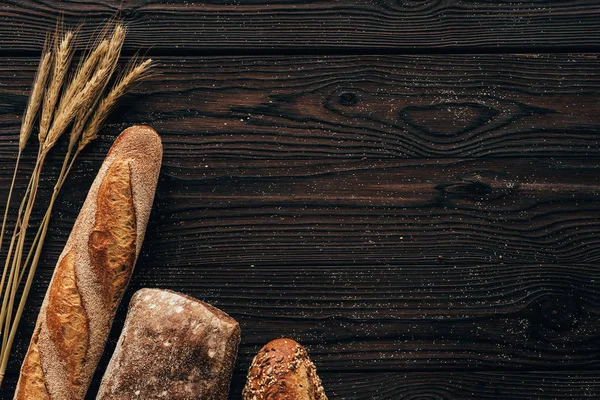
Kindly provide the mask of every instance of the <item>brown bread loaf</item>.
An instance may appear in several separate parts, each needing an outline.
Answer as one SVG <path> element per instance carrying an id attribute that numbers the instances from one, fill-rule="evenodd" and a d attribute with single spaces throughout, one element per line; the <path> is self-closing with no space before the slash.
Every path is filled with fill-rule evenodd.
<path id="1" fill-rule="evenodd" d="M 159 137 L 151 127 L 135 126 L 124 131 L 116 140 L 105 160 L 90 190 L 59 260 L 40 311 L 32 339 L 22 367 L 14 399 L 19 400 L 70 400 L 83 399 L 102 353 L 116 310 L 130 278 L 143 241 L 158 179 L 162 156 L 162 145 Z"/>
<path id="2" fill-rule="evenodd" d="M 260 350 L 254 359 L 249 370 L 246 384 L 242 396 L 243 400 L 328 400 L 314 365 L 310 360 L 304 347 L 290 339 L 283 338 L 271 341 Z"/>
<path id="3" fill-rule="evenodd" d="M 177 400 L 227 400 L 231 378 L 240 338 L 240 328 L 236 321 L 223 312 L 196 299 L 171 291 L 155 289 L 141 289 L 134 296 L 130 304 L 125 324 L 115 351 L 104 375 L 97 398 L 99 400 L 162 399 Z"/>

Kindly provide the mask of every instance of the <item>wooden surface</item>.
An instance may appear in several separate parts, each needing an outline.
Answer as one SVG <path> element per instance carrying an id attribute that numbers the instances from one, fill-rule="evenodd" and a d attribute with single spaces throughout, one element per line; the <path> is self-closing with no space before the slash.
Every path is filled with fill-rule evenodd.
<path id="1" fill-rule="evenodd" d="M 161 1 L 153 0 L 106 0 L 88 1 L 68 0 L 60 1 L 20 0 L 6 2 L 0 9 L 0 35 L 3 39 L 0 49 L 16 51 L 37 49 L 48 31 L 55 27 L 55 18 L 62 14 L 66 22 L 79 23 L 84 16 L 92 26 L 83 31 L 85 35 L 94 31 L 93 24 L 111 17 L 118 12 L 132 25 L 127 48 L 136 49 L 140 46 L 170 53 L 199 50 L 217 52 L 236 50 L 246 53 L 258 51 L 322 52 L 341 51 L 373 53 L 379 51 L 394 52 L 399 50 L 426 53 L 433 51 L 499 51 L 506 49 L 538 48 L 560 50 L 584 49 L 588 51 L 600 49 L 600 7 L 595 0 L 548 1 L 542 0 L 519 2 L 499 0 L 369 0 L 273 0 L 210 0 L 206 1 L 188 0 Z"/>
<path id="2" fill-rule="evenodd" d="M 134 91 L 116 112 L 100 140 L 84 154 L 59 197 L 35 286 L 23 321 L 1 398 L 11 398 L 18 371 L 52 270 L 104 155 L 117 133 L 135 123 L 151 124 L 163 135 L 165 159 L 146 242 L 99 371 L 107 363 L 124 318 L 125 306 L 134 291 L 142 287 L 162 287 L 189 293 L 230 313 L 242 325 L 242 342 L 230 399 L 239 399 L 251 357 L 268 340 L 288 335 L 305 344 L 318 367 L 330 399 L 579 399 L 600 397 L 600 121 L 599 7 L 594 2 L 356 1 L 249 1 L 122 2 L 123 16 L 131 25 L 127 51 L 147 46 L 160 64 L 157 75 Z M 5 2 L 0 9 L 0 189 L 8 188 L 15 156 L 18 131 L 41 40 L 61 10 L 69 22 L 85 15 L 90 28 L 119 9 L 120 1 L 93 2 Z M 33 148 L 27 156 L 18 185 L 22 190 L 31 167 Z M 49 163 L 48 177 L 57 173 L 60 152 Z M 53 183 L 43 181 L 41 202 L 47 199 Z M 92 400 L 100 374 L 89 392 Z"/>

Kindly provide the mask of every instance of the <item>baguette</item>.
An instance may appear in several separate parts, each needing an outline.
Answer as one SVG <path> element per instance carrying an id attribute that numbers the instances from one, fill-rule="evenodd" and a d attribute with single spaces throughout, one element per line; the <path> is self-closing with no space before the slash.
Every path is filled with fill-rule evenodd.
<path id="1" fill-rule="evenodd" d="M 282 338 L 271 341 L 260 350 L 254 359 L 249 370 L 247 381 L 242 396 L 242 400 L 328 400 L 314 365 L 310 360 L 304 347 L 291 339 Z"/>
<path id="2" fill-rule="evenodd" d="M 155 193 L 162 156 L 162 145 L 159 137 L 152 128 L 145 126 L 134 126 L 123 131 L 110 150 L 90 190 L 58 262 L 40 311 L 29 348 L 24 360 L 14 399 L 19 400 L 72 400 L 83 399 L 104 348 L 115 313 L 130 278 L 142 244 Z"/>
<path id="3" fill-rule="evenodd" d="M 155 289 L 141 289 L 132 298 L 123 330 L 114 353 L 102 380 L 97 400 L 163 399 L 176 400 L 194 400 L 198 399 L 221 400 L 227 399 L 234 364 L 240 339 L 240 329 L 238 323 L 222 311 L 193 298 L 171 291 Z"/>

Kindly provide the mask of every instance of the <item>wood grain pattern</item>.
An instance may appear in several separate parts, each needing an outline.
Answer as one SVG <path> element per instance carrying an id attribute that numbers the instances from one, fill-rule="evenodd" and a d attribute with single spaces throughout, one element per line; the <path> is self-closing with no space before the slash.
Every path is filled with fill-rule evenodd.
<path id="1" fill-rule="evenodd" d="M 504 399 L 508 400 L 523 399 L 592 399 L 600 396 L 600 386 L 597 374 L 589 373 L 574 374 L 570 373 L 535 372 L 527 373 L 495 372 L 480 372 L 476 373 L 413 373 L 361 374 L 343 373 L 322 375 L 329 399 L 357 399 L 369 400 L 402 399 L 455 400 L 469 400 Z M 230 399 L 236 399 L 237 387 L 235 387 Z"/>
<path id="2" fill-rule="evenodd" d="M 567 399 L 577 400 L 598 398 L 600 394 L 600 379 L 596 372 L 562 372 L 540 371 L 522 372 L 500 371 L 483 371 L 481 372 L 446 372 L 352 373 L 321 373 L 329 399 L 367 400 L 400 399 L 465 400 L 498 400 L 537 399 L 544 400 Z M 245 380 L 245 373 L 234 374 L 229 400 L 239 400 Z M 16 375 L 7 375 L 2 389 L 10 392 L 16 381 Z M 90 395 L 86 399 L 94 400 L 96 396 Z"/>
<path id="3" fill-rule="evenodd" d="M 191 265 L 165 266 L 162 259 L 156 258 L 152 249 L 156 244 L 150 240 L 147 256 L 142 259 L 125 300 L 140 287 L 175 288 L 216 306 L 228 313 L 238 321 L 243 332 L 238 361 L 237 372 L 245 372 L 260 347 L 274 338 L 288 336 L 304 344 L 321 372 L 453 370 L 490 370 L 502 368 L 511 370 L 597 368 L 600 352 L 600 296 L 597 290 L 600 268 L 595 265 L 560 266 L 550 265 L 492 265 L 468 267 L 446 266 L 381 266 L 353 267 L 349 266 L 221 267 Z M 41 301 L 41 294 L 31 297 L 30 317 Z M 112 340 L 117 339 L 123 315 L 119 315 Z M 27 340 L 34 324 L 25 322 L 23 329 Z M 44 286 L 45 270 L 38 282 Z"/>
<path id="4" fill-rule="evenodd" d="M 243 334 L 239 360 L 240 369 L 245 370 L 258 348 L 268 341 L 280 336 L 289 336 L 304 343 L 320 371 L 453 369 L 471 369 L 501 367 L 515 369 L 593 367 L 598 359 L 599 295 L 595 289 L 600 269 L 595 266 L 500 265 L 473 267 L 440 266 L 298 267 L 222 267 L 178 266 L 174 268 L 147 261 L 136 283 L 141 286 L 162 285 L 178 287 L 225 310 L 240 322 Z"/>
<path id="5" fill-rule="evenodd" d="M 119 333 L 132 292 L 142 287 L 160 287 L 185 292 L 222 308 L 241 323 L 242 342 L 230 399 L 239 399 L 251 358 L 264 343 L 284 334 L 304 343 L 317 366 L 330 399 L 590 399 L 600 397 L 600 293 L 598 289 L 600 250 L 600 115 L 597 111 L 600 92 L 600 9 L 593 0 L 519 2 L 460 0 L 391 1 L 323 0 L 162 1 L 148 0 L 49 1 L 29 0 L 0 4 L 0 53 L 16 57 L 0 59 L 0 191 L 9 186 L 22 114 L 41 44 L 61 12 L 68 24 L 87 16 L 80 46 L 101 21 L 120 11 L 131 27 L 125 52 L 151 47 L 159 62 L 158 74 L 126 99 L 103 138 L 84 154 L 59 199 L 40 266 L 2 393 L 10 397 L 52 269 L 103 157 L 118 131 L 135 123 L 151 124 L 161 133 L 165 147 L 165 163 L 144 248 L 111 335 L 111 342 L 98 371 L 105 367 Z M 54 177 L 62 160 L 53 152 L 46 171 Z M 32 146 L 24 158 L 23 171 L 30 171 L 35 150 Z M 52 181 L 41 182 L 40 199 L 48 199 Z M 102 373 L 98 373 L 88 397 L 92 400 Z M 20 177 L 18 191 L 27 183 Z"/>
<path id="6" fill-rule="evenodd" d="M 279 335 L 289 335 L 307 345 L 312 358 L 327 371 L 352 370 L 521 368 L 596 368 L 599 354 L 597 238 L 598 224 L 598 163 L 594 160 L 496 160 L 312 161 L 249 161 L 242 167 L 225 160 L 197 166 L 197 160 L 166 158 L 154 212 L 131 290 L 146 286 L 177 289 L 217 305 L 240 321 L 243 333 L 239 368 L 244 370 L 259 346 Z M 86 193 L 79 188 L 89 184 L 99 163 L 80 163 L 58 202 L 45 254 L 46 261 L 57 257 Z M 54 263 L 43 261 L 25 321 L 33 322 Z M 24 339 L 28 340 L 33 324 L 23 327 Z M 478 261 L 491 265 L 469 266 Z M 11 172 L 0 168 L 2 176 Z"/>
<path id="7" fill-rule="evenodd" d="M 123 124 L 112 129 L 112 133 L 135 123 L 151 123 L 161 134 L 166 147 L 165 157 L 198 159 L 228 157 L 232 160 L 297 158 L 388 158 L 568 156 L 600 156 L 600 114 L 596 113 L 600 83 L 600 60 L 594 55 L 395 56 L 251 57 L 159 58 L 158 75 L 144 85 L 125 102 L 113 119 Z M 0 62 L 0 156 L 14 157 L 20 120 L 37 60 L 9 59 Z"/>
<path id="8" fill-rule="evenodd" d="M 163 171 L 163 190 L 158 191 L 158 205 L 161 209 L 160 240 L 167 243 L 156 256 L 169 261 L 168 253 L 176 252 L 180 260 L 191 263 L 219 265 L 352 264 L 383 264 L 399 262 L 411 264 L 454 263 L 567 263 L 598 262 L 599 199 L 598 164 L 592 160 L 537 160 L 459 161 L 438 159 L 429 161 L 383 162 L 356 161 L 334 162 L 276 162 L 269 164 L 262 161 L 231 167 L 229 160 L 207 162 L 204 167 L 181 160 L 178 166 L 166 165 Z"/>
<path id="9" fill-rule="evenodd" d="M 228 159 L 203 161 L 166 157 L 157 194 L 155 227 L 157 244 L 153 254 L 166 265 L 287 265 L 362 265 L 404 263 L 411 265 L 494 263 L 549 263 L 554 264 L 595 263 L 599 261 L 600 203 L 599 161 L 595 159 L 434 160 L 332 161 L 244 161 L 237 165 Z M 86 194 L 78 188 L 97 171 L 89 164 L 84 162 L 64 189 L 69 201 L 58 204 L 53 228 L 67 234 Z M 61 243 L 47 242 L 46 254 L 56 258 L 63 247 Z M 0 182 L 8 180 L 12 170 L 2 169 Z"/>
<path id="10" fill-rule="evenodd" d="M 508 2 L 504 1 L 444 0 L 405 1 L 385 0 L 372 1 L 348 0 L 275 1 L 253 0 L 232 1 L 220 0 L 180 0 L 167 2 L 134 0 L 63 1 L 57 2 L 27 0 L 6 2 L 0 10 L 0 37 L 4 38 L 0 49 L 17 50 L 31 50 L 40 48 L 47 31 L 52 31 L 57 17 L 63 13 L 67 22 L 77 24 L 84 15 L 89 26 L 84 35 L 92 31 L 97 24 L 119 12 L 132 25 L 126 48 L 153 47 L 153 51 L 182 52 L 233 49 L 245 52 L 253 52 L 262 50 L 307 52 L 358 49 L 372 51 L 393 49 L 407 51 L 472 49 L 480 51 L 540 46 L 561 49 L 586 48 L 598 49 L 600 36 L 600 9 L 594 0 Z"/>

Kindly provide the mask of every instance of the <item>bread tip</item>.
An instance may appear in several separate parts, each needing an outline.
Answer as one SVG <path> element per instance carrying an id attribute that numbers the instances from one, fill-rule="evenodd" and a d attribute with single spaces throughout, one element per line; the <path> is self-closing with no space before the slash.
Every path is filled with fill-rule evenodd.
<path id="1" fill-rule="evenodd" d="M 144 143 L 156 146 L 160 146 L 162 151 L 162 142 L 160 136 L 155 129 L 150 126 L 146 125 L 134 125 L 127 128 L 121 132 L 117 138 L 114 143 L 116 145 L 123 141 L 135 141 L 139 140 Z"/>
<path id="2" fill-rule="evenodd" d="M 295 400 L 299 399 L 328 400 L 315 366 L 310 359 L 305 348 L 294 340 L 285 337 L 269 341 L 258 353 L 254 358 L 250 367 L 246 384 L 242 396 L 243 400 Z"/>
<path id="3" fill-rule="evenodd" d="M 263 347 L 268 348 L 273 347 L 279 349 L 288 348 L 292 349 L 298 346 L 302 347 L 299 343 L 292 339 L 288 338 L 279 338 L 271 341 Z"/>
<path id="4" fill-rule="evenodd" d="M 161 164 L 163 149 L 161 139 L 156 130 L 149 126 L 145 125 L 134 125 L 122 131 L 113 144 L 108 155 L 133 153 L 137 156 L 148 160 L 149 164 Z"/>
<path id="5" fill-rule="evenodd" d="M 155 296 L 166 295 L 171 296 L 175 298 L 179 298 L 187 301 L 201 305 L 219 319 L 225 323 L 229 324 L 233 327 L 233 331 L 239 333 L 240 331 L 239 323 L 224 311 L 210 304 L 189 295 L 169 289 L 151 288 L 141 288 L 134 293 L 133 298 L 137 299 L 146 295 L 157 295 Z"/>

